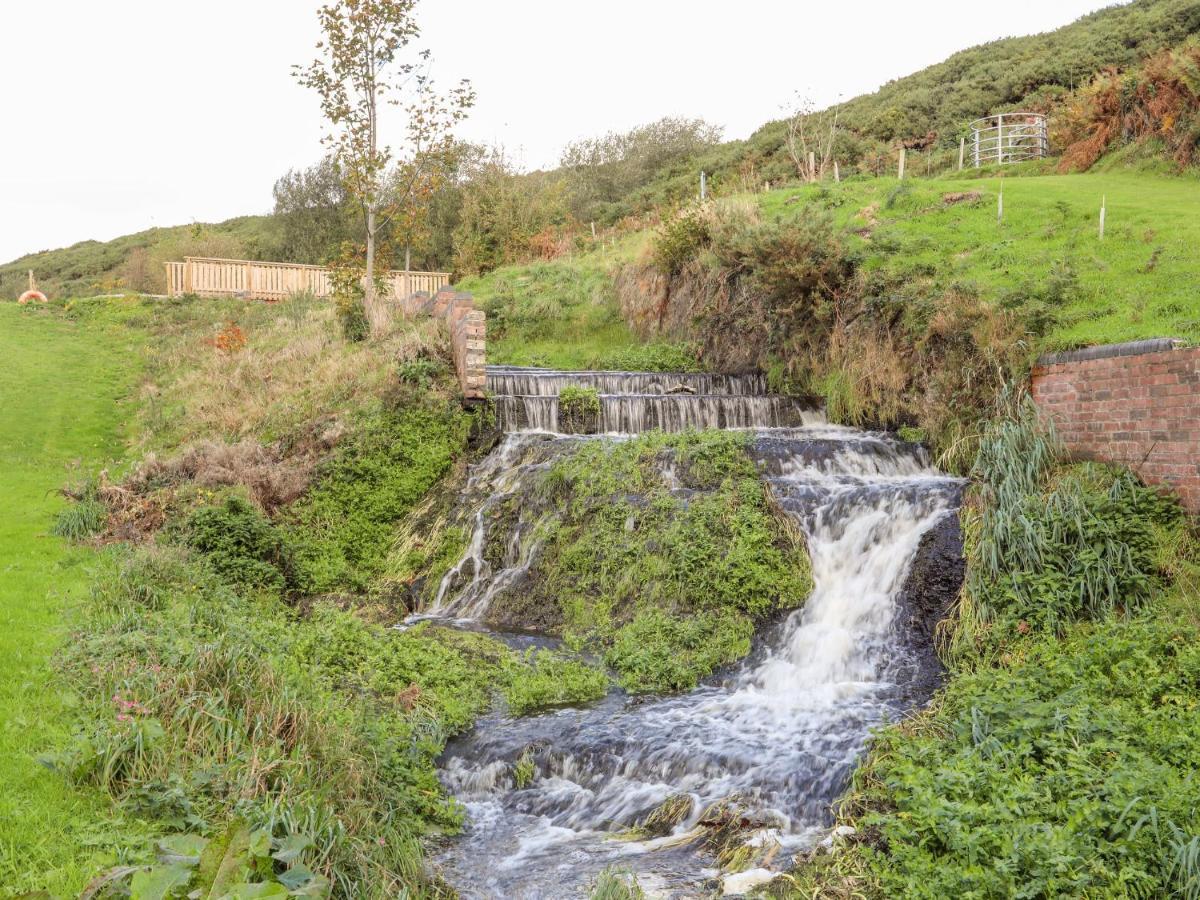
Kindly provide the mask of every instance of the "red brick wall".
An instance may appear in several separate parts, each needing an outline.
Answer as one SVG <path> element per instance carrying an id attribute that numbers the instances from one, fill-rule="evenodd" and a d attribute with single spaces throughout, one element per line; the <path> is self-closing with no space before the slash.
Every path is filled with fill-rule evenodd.
<path id="1" fill-rule="evenodd" d="M 1166 485 L 1178 492 L 1188 510 L 1200 514 L 1200 348 L 1180 349 L 1169 339 L 1095 348 L 1043 357 L 1033 371 L 1033 396 L 1038 405 L 1054 419 L 1067 450 L 1079 458 L 1114 462 L 1129 466 L 1149 483 Z"/>

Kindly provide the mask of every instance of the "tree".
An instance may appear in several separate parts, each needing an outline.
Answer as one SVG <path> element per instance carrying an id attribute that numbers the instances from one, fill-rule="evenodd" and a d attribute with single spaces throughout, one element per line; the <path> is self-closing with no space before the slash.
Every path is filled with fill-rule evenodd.
<path id="1" fill-rule="evenodd" d="M 799 176 L 806 181 L 813 182 L 823 178 L 831 165 L 838 124 L 839 109 L 837 105 L 820 112 L 815 112 L 811 101 L 798 94 L 786 120 L 787 132 L 785 146 Z"/>
<path id="2" fill-rule="evenodd" d="M 284 261 L 309 264 L 324 264 L 335 254 L 343 243 L 353 238 L 353 201 L 348 195 L 336 161 L 332 156 L 327 156 L 318 163 L 305 169 L 290 170 L 276 181 L 273 192 L 275 202 L 274 218 L 278 231 L 276 257 Z"/>
<path id="3" fill-rule="evenodd" d="M 325 38 L 316 47 L 322 54 L 308 66 L 293 69 L 299 82 L 319 93 L 322 111 L 332 130 L 323 140 L 331 147 L 346 188 L 361 206 L 365 224 L 365 252 L 364 303 L 373 333 L 385 327 L 387 315 L 376 284 L 377 237 L 402 209 L 412 213 L 412 205 L 428 198 L 422 188 L 428 155 L 445 143 L 451 126 L 465 115 L 475 98 L 468 82 L 462 82 L 444 98 L 435 92 L 429 71 L 430 52 L 408 50 L 420 33 L 413 14 L 416 0 L 336 0 L 317 11 Z M 388 171 L 394 157 L 392 148 L 380 139 L 381 105 L 402 106 L 408 115 L 407 142 L 401 158 L 414 172 L 408 179 Z M 396 189 L 411 185 L 398 196 Z"/>
<path id="4" fill-rule="evenodd" d="M 595 218 L 611 220 L 633 211 L 620 205 L 628 204 L 631 193 L 650 183 L 670 167 L 688 163 L 698 154 L 720 141 L 722 130 L 700 119 L 666 117 L 623 133 L 611 132 L 599 137 L 574 141 L 565 148 L 559 164 L 571 176 L 574 213 L 585 221 Z"/>

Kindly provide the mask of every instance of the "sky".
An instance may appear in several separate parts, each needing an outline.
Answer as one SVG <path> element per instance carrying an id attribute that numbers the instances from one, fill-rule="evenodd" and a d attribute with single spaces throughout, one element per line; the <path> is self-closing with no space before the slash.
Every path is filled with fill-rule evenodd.
<path id="1" fill-rule="evenodd" d="M 6 4 L 0 76 L 0 261 L 89 239 L 105 240 L 151 227 L 206 222 L 271 210 L 273 184 L 286 170 L 319 160 L 323 127 L 315 94 L 294 82 L 291 66 L 312 60 L 319 35 L 315 0 L 107 0 L 37 0 Z M 1050 30 L 1112 3 L 1108 0 L 1006 0 L 1002 7 L 951 0 L 843 0 L 832 4 L 775 0 L 609 0 L 584 3 L 563 0 L 420 0 L 415 11 L 422 33 L 415 45 L 432 50 L 435 78 L 444 85 L 468 77 L 478 93 L 477 105 L 459 133 L 465 139 L 502 146 L 529 169 L 553 165 L 566 142 L 675 115 L 703 118 L 724 127 L 728 139 L 745 137 L 780 113 L 797 91 L 822 106 L 869 91 L 964 48 L 1001 37 Z M 384 123 L 384 138 L 401 127 L 394 119 Z"/>

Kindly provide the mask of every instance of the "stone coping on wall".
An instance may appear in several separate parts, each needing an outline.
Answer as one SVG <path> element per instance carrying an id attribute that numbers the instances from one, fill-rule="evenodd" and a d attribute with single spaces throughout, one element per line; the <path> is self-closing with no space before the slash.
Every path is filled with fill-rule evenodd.
<path id="1" fill-rule="evenodd" d="M 1122 343 L 1093 346 L 1074 350 L 1043 354 L 1038 359 L 1036 365 L 1042 367 L 1068 363 L 1110 358 L 1134 356 L 1177 349 L 1185 346 L 1185 341 L 1177 338 L 1153 338 Z"/>
<path id="2" fill-rule="evenodd" d="M 475 308 L 471 294 L 448 287 L 430 296 L 427 292 L 417 292 L 400 299 L 401 312 L 407 319 L 423 314 L 442 319 L 446 324 L 450 339 L 453 360 L 464 401 L 469 404 L 483 402 L 486 398 L 486 314 Z"/>

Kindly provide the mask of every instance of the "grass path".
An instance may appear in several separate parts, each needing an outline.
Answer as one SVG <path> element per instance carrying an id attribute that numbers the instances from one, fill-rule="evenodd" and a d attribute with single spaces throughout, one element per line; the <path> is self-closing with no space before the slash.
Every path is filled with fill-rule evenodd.
<path id="1" fill-rule="evenodd" d="M 85 589 L 89 551 L 73 549 L 49 533 L 55 513 L 63 502 L 54 490 L 64 483 L 121 456 L 122 399 L 129 394 L 141 359 L 128 334 L 92 320 L 85 325 L 48 312 L 0 302 L 0 518 L 0 896 L 43 888 L 57 895 L 74 894 L 106 859 L 113 831 L 109 807 L 97 796 L 78 789 L 37 763 L 36 756 L 58 744 L 69 733 L 66 712 L 70 702 L 52 683 L 51 661 L 63 636 L 63 609 Z"/>

